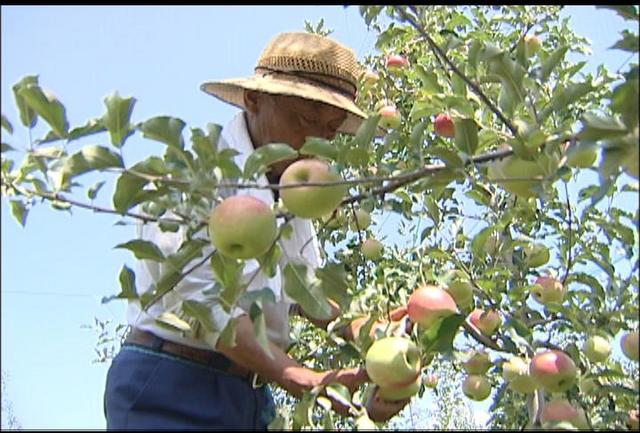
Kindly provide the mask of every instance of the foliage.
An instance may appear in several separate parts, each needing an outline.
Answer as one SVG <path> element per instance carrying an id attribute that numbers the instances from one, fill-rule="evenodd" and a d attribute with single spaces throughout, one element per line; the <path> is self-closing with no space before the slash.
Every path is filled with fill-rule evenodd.
<path id="1" fill-rule="evenodd" d="M 596 72 L 583 73 L 584 62 L 574 64 L 567 59 L 568 52 L 589 53 L 586 41 L 559 19 L 559 6 L 434 6 L 424 7 L 360 6 L 365 23 L 378 32 L 377 49 L 364 62 L 380 76 L 376 83 L 362 83 L 357 101 L 373 115 L 382 100 L 397 106 L 403 118 L 402 126 L 376 139 L 377 115 L 364 123 L 356 136 L 309 140 L 300 153 L 331 160 L 351 183 L 340 212 L 350 221 L 356 208 L 370 211 L 378 225 L 399 236 L 382 240 L 386 247 L 383 259 L 366 262 L 357 248 L 367 236 L 374 236 L 373 229 L 331 228 L 328 221 L 316 221 L 327 264 L 307 279 L 294 267 L 285 272 L 285 285 L 310 314 L 320 314 L 327 297 L 339 302 L 344 314 L 325 331 L 311 329 L 305 322 L 293 321 L 293 355 L 311 368 L 349 367 L 360 364 L 372 339 L 365 336 L 347 343 L 336 330 L 347 322 L 362 315 L 385 319 L 393 307 L 404 305 L 415 288 L 424 283 L 447 284 L 448 270 L 460 269 L 474 285 L 474 307 L 498 309 L 504 321 L 496 336 L 486 338 L 461 319 L 469 309 L 434 332 L 415 327 L 410 336 L 423 348 L 423 365 L 438 369 L 451 362 L 458 369 L 463 352 L 481 345 L 491 352 L 495 366 L 487 373 L 494 388 L 492 427 L 513 429 L 535 421 L 534 398 L 515 395 L 504 387 L 500 362 L 515 354 L 530 356 L 546 346 L 564 349 L 578 365 L 580 378 L 597 377 L 603 393 L 585 395 L 576 384 L 564 396 L 583 407 L 593 428 L 621 428 L 627 412 L 638 405 L 637 370 L 612 357 L 603 365 L 592 365 L 579 350 L 586 336 L 596 331 L 613 340 L 621 331 L 638 329 L 638 64 L 631 64 L 623 75 L 613 74 L 601 65 Z M 255 186 L 256 175 L 294 149 L 282 144 L 255 152 L 243 168 L 234 163 L 235 151 L 217 149 L 221 126 L 191 127 L 189 141 L 184 141 L 185 120 L 164 115 L 138 122 L 132 121 L 136 100 L 115 93 L 104 99 L 105 113 L 78 126 L 69 125 L 64 104 L 40 86 L 38 76 L 27 76 L 13 87 L 21 125 L 32 131 L 42 121 L 51 129 L 40 138 L 21 146 L 2 138 L 2 192 L 19 224 L 26 226 L 29 210 L 44 200 L 62 212 L 78 207 L 146 223 L 157 221 L 164 232 L 184 228 L 188 238 L 176 253 L 166 258 L 155 244 L 133 240 L 117 247 L 130 250 L 134 256 L 171 264 L 152 292 L 139 296 L 133 271 L 124 265 L 120 274 L 121 291 L 105 299 L 138 299 L 145 309 L 159 300 L 197 266 L 212 266 L 218 283 L 203 302 L 184 302 L 181 310 L 158 317 L 162 324 L 185 333 L 213 327 L 206 312 L 207 302 L 220 301 L 228 311 L 239 302 L 253 303 L 252 316 L 258 335 L 265 330 L 260 307 L 269 298 L 247 294 L 237 278 L 242 265 L 207 249 L 206 222 L 211 208 L 219 201 L 221 184 L 234 180 L 239 188 Z M 366 414 L 353 421 L 335 418 L 316 389 L 297 402 L 294 412 L 276 421 L 286 427 L 365 426 Z M 562 305 L 540 306 L 528 295 L 536 276 L 554 274 L 569 289 Z M 163 144 L 165 153 L 132 163 L 125 158 L 126 143 L 135 135 Z M 490 167 L 506 157 L 516 157 L 537 167 L 537 173 L 520 173 L 520 177 L 492 176 Z M 437 413 L 439 428 L 458 426 L 446 415 L 458 410 L 452 381 L 445 381 Z M 598 166 L 580 168 L 568 164 L 569 151 L 595 149 L 599 152 Z M 456 134 L 452 139 L 435 135 L 432 118 L 445 111 L 454 119 Z M 527 246 L 541 242 L 552 251 L 549 263 L 532 267 L 526 256 Z M 401 53 L 411 66 L 391 73 L 384 61 L 389 53 Z M 637 34 L 628 31 L 614 48 L 638 54 Z M 79 197 L 82 192 L 93 203 L 111 180 L 114 187 L 109 206 L 98 206 Z M 637 6 L 612 6 L 623 19 L 638 23 Z M 524 37 L 535 34 L 543 43 L 539 52 L 531 56 Z M 260 259 L 261 268 L 268 271 L 279 251 L 276 246 Z M 281 236 L 286 236 L 288 215 L 280 210 Z M 224 339 L 233 340 L 233 329 L 214 329 Z M 1 127 L 11 136 L 14 127 L 3 114 Z M 513 187 L 520 181 L 532 185 L 526 195 Z M 365 389 L 349 397 L 362 404 Z M 322 23 L 307 30 L 326 33 Z M 536 391 L 538 401 L 548 398 Z"/>

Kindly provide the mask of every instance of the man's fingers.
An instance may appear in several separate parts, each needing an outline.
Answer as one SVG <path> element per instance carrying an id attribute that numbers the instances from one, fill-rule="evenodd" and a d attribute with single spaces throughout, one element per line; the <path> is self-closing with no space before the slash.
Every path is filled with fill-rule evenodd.
<path id="1" fill-rule="evenodd" d="M 393 321 L 398 321 L 402 319 L 403 317 L 407 315 L 407 309 L 406 305 L 402 306 L 395 309 L 390 312 L 390 319 Z"/>

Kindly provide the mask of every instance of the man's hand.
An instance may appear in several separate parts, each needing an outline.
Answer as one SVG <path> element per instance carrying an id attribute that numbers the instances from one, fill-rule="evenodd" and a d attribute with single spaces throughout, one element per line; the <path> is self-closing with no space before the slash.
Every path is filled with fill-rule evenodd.
<path id="1" fill-rule="evenodd" d="M 379 422 L 387 421 L 400 412 L 411 399 L 407 399 L 398 401 L 387 401 L 379 397 L 379 388 L 376 387 L 375 392 L 367 402 L 365 406 L 369 417 L 372 421 Z"/>

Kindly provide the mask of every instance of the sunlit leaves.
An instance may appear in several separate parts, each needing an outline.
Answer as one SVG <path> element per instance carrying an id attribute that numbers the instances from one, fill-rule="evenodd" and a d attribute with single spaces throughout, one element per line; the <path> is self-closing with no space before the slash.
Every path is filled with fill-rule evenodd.
<path id="1" fill-rule="evenodd" d="M 124 143 L 125 139 L 135 132 L 130 122 L 130 118 L 136 101 L 134 97 L 122 98 L 116 91 L 113 94 L 105 98 L 104 103 L 107 108 L 107 112 L 102 120 L 104 126 L 108 129 L 112 144 L 116 147 L 121 147 Z"/>

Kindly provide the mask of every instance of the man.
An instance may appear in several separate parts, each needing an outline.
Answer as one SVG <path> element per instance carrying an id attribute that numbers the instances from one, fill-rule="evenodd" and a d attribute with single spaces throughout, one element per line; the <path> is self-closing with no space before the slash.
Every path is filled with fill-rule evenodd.
<path id="1" fill-rule="evenodd" d="M 218 332 L 180 333 L 158 325 L 157 318 L 164 312 L 178 313 L 182 300 L 204 300 L 204 291 L 213 287 L 214 279 L 211 268 L 205 264 L 189 274 L 158 302 L 146 311 L 141 310 L 139 301 L 129 303 L 128 320 L 132 329 L 122 349 L 114 359 L 108 373 L 105 395 L 105 411 L 108 429 L 265 429 L 274 416 L 273 401 L 266 382 L 275 382 L 296 397 L 318 385 L 336 382 L 344 384 L 352 391 L 369 380 L 363 368 L 317 371 L 302 366 L 286 353 L 289 342 L 288 314 L 293 310 L 299 310 L 284 293 L 281 270 L 287 263 L 303 261 L 313 268 L 321 264 L 312 221 L 295 218 L 291 221 L 294 229 L 291 238 L 279 240 L 283 254 L 274 278 L 255 272 L 259 266 L 255 260 L 247 260 L 243 274 L 248 291 L 269 287 L 277 302 L 263 304 L 272 358 L 258 342 L 249 314 L 250 305 L 239 305 L 228 314 L 219 304 L 211 304 L 210 318 L 220 331 L 232 320 L 236 323 L 235 346 L 225 345 Z M 351 50 L 328 38 L 306 33 L 286 33 L 277 36 L 264 50 L 252 77 L 205 83 L 202 87 L 205 92 L 242 109 L 223 131 L 218 148 L 232 148 L 239 152 L 234 161 L 240 168 L 254 149 L 272 142 L 284 142 L 296 149 L 300 149 L 309 135 L 331 139 L 340 131 L 353 134 L 366 116 L 354 103 L 360 69 L 356 57 Z M 167 255 L 175 252 L 185 238 L 186 230 L 163 232 L 154 224 L 139 225 L 140 238 L 154 242 Z M 385 402 L 375 396 L 367 408 L 373 420 L 386 420 L 401 410 L 408 401 Z M 144 259 L 137 273 L 137 287 L 146 291 L 159 279 L 163 265 Z M 253 195 L 271 206 L 277 198 L 269 189 L 243 190 L 230 193 Z M 259 179 L 260 184 L 277 183 L 282 172 L 292 161 L 273 165 L 267 176 Z M 349 408 L 333 399 L 333 410 L 349 416 Z M 308 317 L 316 325 L 326 327 L 330 320 L 321 321 Z M 333 318 L 338 317 L 339 311 L 335 307 Z"/>

